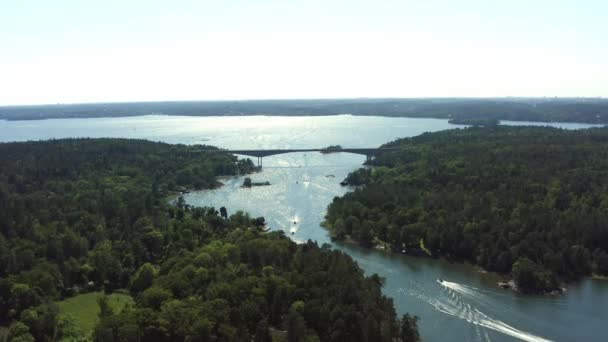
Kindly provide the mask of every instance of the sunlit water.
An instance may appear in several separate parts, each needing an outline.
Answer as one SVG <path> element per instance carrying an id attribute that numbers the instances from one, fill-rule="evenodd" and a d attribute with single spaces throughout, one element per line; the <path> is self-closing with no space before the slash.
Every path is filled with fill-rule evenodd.
<path id="1" fill-rule="evenodd" d="M 264 158 L 264 171 L 251 176 L 254 181 L 269 181 L 271 186 L 242 188 L 243 177 L 221 178 L 224 186 L 219 189 L 188 194 L 186 198 L 188 203 L 201 206 L 226 206 L 230 214 L 242 209 L 254 216 L 264 216 L 272 229 L 281 229 L 298 243 L 310 239 L 323 243 L 329 243 L 351 255 L 368 274 L 377 273 L 386 279 L 384 293 L 393 298 L 399 315 L 409 312 L 421 317 L 420 326 L 423 338 L 428 341 L 607 341 L 605 325 L 608 320 L 608 282 L 587 279 L 569 287 L 566 295 L 557 297 L 522 296 L 496 287 L 496 276 L 479 273 L 471 266 L 424 258 L 416 258 L 332 243 L 326 231 L 320 227 L 327 206 L 335 196 L 340 196 L 350 190 L 337 184 L 350 172 L 360 167 L 365 157 L 351 154 L 292 153 Z M 146 116 L 138 117 L 0 122 L 0 141 L 17 141 L 69 137 L 115 137 L 138 138 L 174 143 L 195 144 L 199 143 L 235 149 L 292 148 L 316 148 L 339 144 L 345 147 L 376 147 L 395 138 L 459 127 L 448 124 L 446 120 L 398 118 L 337 116 L 316 117 L 185 117 Z M 566 129 L 586 128 L 591 125 L 571 124 L 551 124 Z"/>

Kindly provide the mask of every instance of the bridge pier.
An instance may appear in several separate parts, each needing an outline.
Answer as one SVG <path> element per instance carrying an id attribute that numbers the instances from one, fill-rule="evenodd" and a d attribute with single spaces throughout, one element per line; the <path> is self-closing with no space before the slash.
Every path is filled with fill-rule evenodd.
<path id="1" fill-rule="evenodd" d="M 257 165 L 258 169 L 261 169 L 263 164 L 263 160 L 262 162 L 263 157 L 259 156 L 257 158 Z"/>

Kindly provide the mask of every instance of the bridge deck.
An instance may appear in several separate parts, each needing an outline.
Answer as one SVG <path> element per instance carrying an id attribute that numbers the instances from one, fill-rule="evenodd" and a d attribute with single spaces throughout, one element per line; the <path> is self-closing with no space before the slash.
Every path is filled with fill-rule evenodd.
<path id="1" fill-rule="evenodd" d="M 263 157 L 280 154 L 298 152 L 316 152 L 339 153 L 341 152 L 359 154 L 367 156 L 374 156 L 380 153 L 392 151 L 401 150 L 401 148 L 346 148 L 331 150 L 320 148 L 311 148 L 309 149 L 264 149 L 266 150 L 258 149 L 250 149 L 218 150 L 203 150 L 200 152 L 219 152 L 251 156 L 256 157 Z"/>

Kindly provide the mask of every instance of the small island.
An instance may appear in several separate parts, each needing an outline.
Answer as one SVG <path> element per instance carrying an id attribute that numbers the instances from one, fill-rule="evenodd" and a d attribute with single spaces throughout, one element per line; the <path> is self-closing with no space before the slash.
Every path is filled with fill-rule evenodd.
<path id="1" fill-rule="evenodd" d="M 330 146 L 323 148 L 320 152 L 320 153 L 325 154 L 340 152 L 343 149 L 341 145 L 330 145 Z"/>
<path id="2" fill-rule="evenodd" d="M 242 187 L 247 188 L 249 188 L 257 186 L 268 186 L 272 184 L 268 181 L 262 182 L 252 182 L 251 178 L 247 177 L 244 180 Z"/>

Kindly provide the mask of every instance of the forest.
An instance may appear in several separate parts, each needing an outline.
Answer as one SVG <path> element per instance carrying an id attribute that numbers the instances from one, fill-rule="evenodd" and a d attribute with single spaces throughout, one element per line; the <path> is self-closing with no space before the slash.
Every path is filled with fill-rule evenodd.
<path id="1" fill-rule="evenodd" d="M 382 244 L 399 253 L 428 254 L 445 257 L 451 260 L 471 262 L 485 269 L 513 277 L 520 289 L 525 292 L 543 293 L 558 289 L 562 282 L 574 281 L 588 275 L 608 275 L 608 127 L 582 130 L 562 130 L 553 128 L 496 126 L 466 128 L 426 134 L 389 143 L 382 147 L 401 147 L 402 151 L 386 152 L 374 160 L 372 168 L 361 169 L 350 174 L 345 181 L 352 185 L 359 185 L 355 191 L 333 200 L 328 209 L 325 224 L 336 239 L 351 240 L 367 247 Z"/>
<path id="2" fill-rule="evenodd" d="M 131 103 L 56 104 L 52 105 L 16 106 L 0 107 L 0 119 L 11 120 L 31 120 L 51 118 L 69 118 L 134 116 L 155 114 L 195 116 L 221 116 L 260 115 L 299 116 L 337 115 L 344 114 L 395 117 L 436 118 L 453 120 L 454 123 L 482 121 L 486 124 L 502 120 L 548 122 L 575 122 L 599 124 L 608 124 L 608 99 L 600 98 L 514 98 L 387 98 L 279 100 L 207 101 L 145 102 Z"/>
<path id="3" fill-rule="evenodd" d="M 203 189 L 217 186 L 216 176 L 251 172 L 254 164 L 223 153 L 196 153 L 197 149 L 213 147 L 176 145 L 137 140 L 113 139 L 65 139 L 37 142 L 0 144 L 0 341 L 363 341 L 419 341 L 416 316 L 405 315 L 398 320 L 392 301 L 380 293 L 383 280 L 376 275 L 368 277 L 349 256 L 313 242 L 297 245 L 281 232 L 264 233 L 260 229 L 265 220 L 229 208 L 192 208 L 180 197 L 171 202 L 171 197 L 180 189 Z M 62 314 L 55 302 L 91 291 L 120 292 L 131 296 L 135 303 L 115 311 L 106 295 L 98 299 L 98 319 L 93 331 L 81 331 L 72 318 Z"/>

